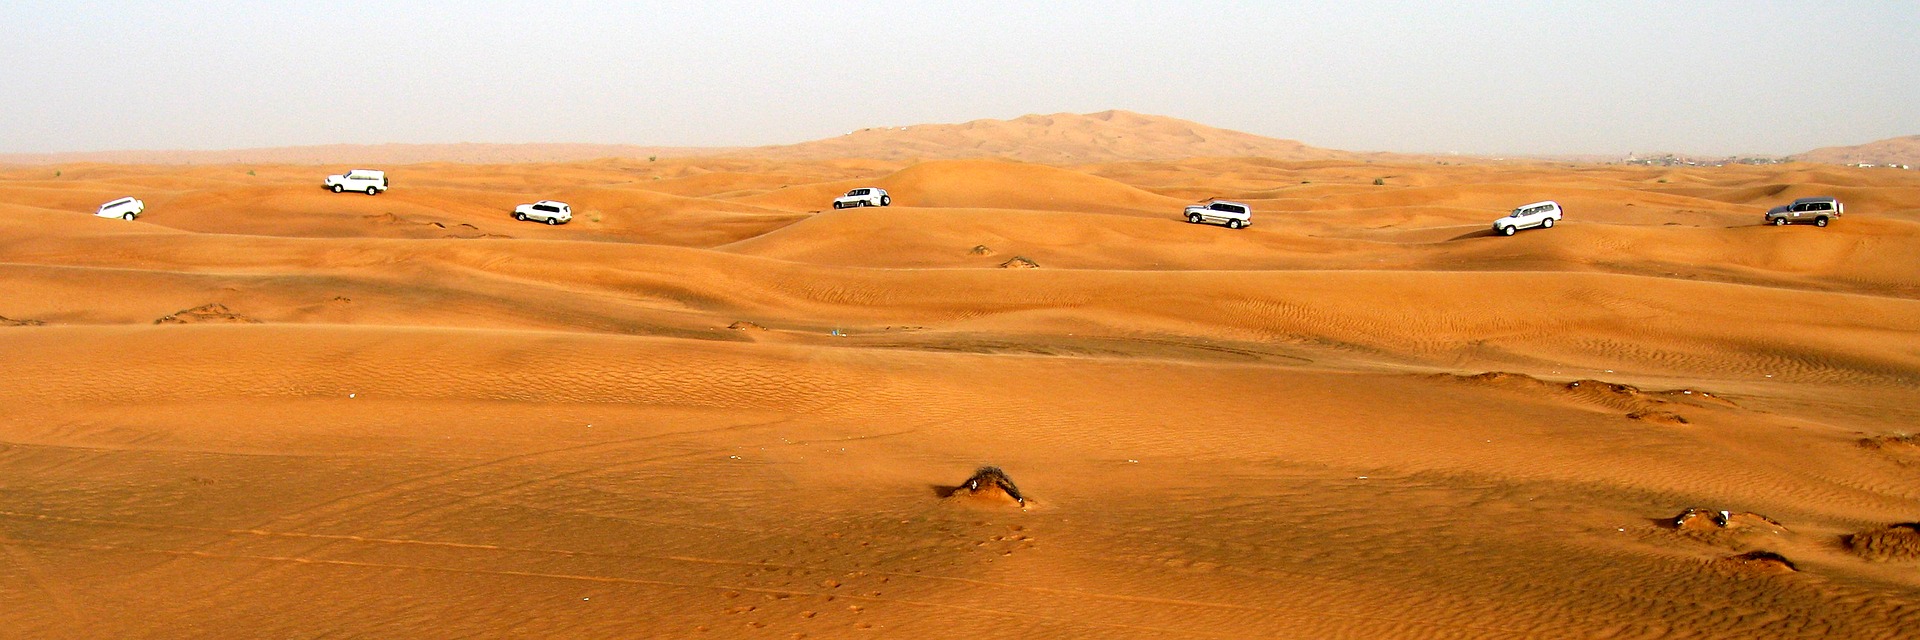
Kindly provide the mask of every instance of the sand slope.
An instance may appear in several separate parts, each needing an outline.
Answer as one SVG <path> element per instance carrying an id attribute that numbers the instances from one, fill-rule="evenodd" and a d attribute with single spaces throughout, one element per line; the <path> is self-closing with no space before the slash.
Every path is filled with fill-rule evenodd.
<path id="1" fill-rule="evenodd" d="M 1221 158 L 1040 164 L 1007 160 L 807 160 L 775 157 L 625 159 L 553 164 L 387 166 L 395 187 L 383 196 L 326 193 L 319 168 L 295 165 L 17 167 L 0 172 L 0 608 L 9 637 L 1406 637 L 1905 637 L 1920 619 L 1913 535 L 1920 464 L 1920 177 L 1821 165 L 1669 169 Z M 1767 206 L 1820 193 L 1843 197 L 1849 213 L 1829 228 L 1760 226 Z M 1565 225 L 1498 238 L 1487 225 L 1510 207 L 1548 197 L 1567 205 Z M 1184 223 L 1179 207 L 1215 195 L 1252 203 L 1256 224 L 1242 231 Z M 510 207 L 545 197 L 573 202 L 577 220 L 559 227 L 512 221 Z M 1027 502 L 955 490 L 981 465 L 1004 468 Z M 895 207 L 831 210 L 833 195 L 869 184 L 891 190 Z M 149 202 L 139 222 L 93 219 L 92 207 L 126 194 Z"/>
<path id="2" fill-rule="evenodd" d="M 574 143 L 510 144 L 416 144 L 328 145 L 220 151 L 183 151 L 139 150 L 36 154 L 0 154 L 0 166 L 93 163 L 210 165 L 221 164 L 414 164 L 434 162 L 497 164 L 583 161 L 599 158 L 685 158 L 722 156 L 795 160 L 866 159 L 893 161 L 975 158 L 1000 158 L 1031 162 L 1071 164 L 1133 160 L 1167 160 L 1196 157 L 1261 157 L 1294 160 L 1367 157 L 1392 158 L 1392 154 L 1366 154 L 1315 148 L 1296 141 L 1270 138 L 1169 117 L 1114 110 L 1088 114 L 1027 115 L 1008 120 L 984 119 L 961 123 L 861 129 L 846 135 L 800 143 L 746 148 L 698 148 Z"/>
<path id="3" fill-rule="evenodd" d="M 1796 160 L 1837 164 L 1854 164 L 1858 163 L 1920 165 L 1920 135 L 1912 135 L 1875 141 L 1858 145 L 1825 147 L 1792 156 Z"/>

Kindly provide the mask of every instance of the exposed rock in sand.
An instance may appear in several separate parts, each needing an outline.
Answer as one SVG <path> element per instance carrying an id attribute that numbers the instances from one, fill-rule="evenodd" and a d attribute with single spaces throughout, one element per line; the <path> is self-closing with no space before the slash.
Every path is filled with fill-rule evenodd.
<path id="1" fill-rule="evenodd" d="M 1904 433 L 1893 434 L 1862 438 L 1857 442 L 1861 447 L 1876 450 L 1909 451 L 1920 449 L 1920 435 Z"/>
<path id="2" fill-rule="evenodd" d="M 28 319 L 16 319 L 8 318 L 4 316 L 0 316 L 0 326 L 43 326 L 45 323 L 41 321 Z"/>
<path id="3" fill-rule="evenodd" d="M 1008 503 L 1025 506 L 1027 500 L 1008 476 L 1000 468 L 993 466 L 983 466 L 976 470 L 973 476 L 951 490 L 947 496 L 947 500 L 969 500 L 993 503 Z"/>
<path id="4" fill-rule="evenodd" d="M 736 321 L 728 326 L 728 329 L 735 330 L 748 330 L 767 331 L 766 327 L 750 321 Z"/>
<path id="5" fill-rule="evenodd" d="M 1036 269 L 1040 266 L 1035 262 L 1025 257 L 1017 256 L 999 265 L 1001 268 L 1012 269 Z"/>
<path id="6" fill-rule="evenodd" d="M 155 320 L 154 324 L 229 323 L 256 324 L 262 322 L 256 319 L 234 313 L 223 304 L 219 303 L 211 303 L 179 311 L 173 314 Z"/>
<path id="7" fill-rule="evenodd" d="M 997 252 L 984 244 L 975 246 L 968 252 L 972 255 L 977 255 L 984 256 L 993 255 Z"/>
<path id="8" fill-rule="evenodd" d="M 1618 383 L 1614 383 L 1593 379 L 1580 379 L 1568 383 L 1564 386 L 1570 390 L 1592 391 L 1596 390 L 1617 395 L 1635 397 L 1642 395 L 1642 391 L 1636 386 Z"/>
<path id="9" fill-rule="evenodd" d="M 1777 521 L 1762 515 L 1750 512 L 1736 512 L 1695 508 L 1688 508 L 1670 520 L 1668 525 L 1677 530 L 1693 532 L 1711 532 L 1729 529 L 1746 529 L 1779 533 L 1787 530 Z"/>
<path id="10" fill-rule="evenodd" d="M 1842 536 L 1842 541 L 1851 552 L 1864 558 L 1877 561 L 1909 561 L 1920 560 L 1920 522 L 1909 522 L 1891 525 L 1884 528 Z"/>
<path id="11" fill-rule="evenodd" d="M 1691 422 L 1680 414 L 1668 411 L 1635 411 L 1627 414 L 1627 418 L 1634 420 L 1657 424 L 1672 425 L 1685 425 Z"/>

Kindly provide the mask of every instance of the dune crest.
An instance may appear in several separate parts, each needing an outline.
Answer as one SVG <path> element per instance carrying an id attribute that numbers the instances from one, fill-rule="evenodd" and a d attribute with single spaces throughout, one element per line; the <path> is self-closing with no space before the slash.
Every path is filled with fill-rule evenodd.
<path id="1" fill-rule="evenodd" d="M 333 194 L 318 181 L 333 168 L 293 164 L 20 166 L 0 170 L 0 325 L 0 350 L 0 637 L 473 637 L 1380 638 L 1639 637 L 1890 638 L 1910 636 L 1920 610 L 1913 480 L 1920 456 L 1920 173 L 1821 165 L 1654 167 L 1437 162 L 1431 159 L 1215 157 L 1080 163 L 983 158 L 658 157 L 527 164 L 387 166 L 390 192 Z M 1183 123 L 1118 112 L 858 134 L 833 153 L 923 138 L 1009 154 L 1085 148 L 1115 155 L 1255 144 Z M 1844 198 L 1848 214 L 1828 227 L 1761 225 L 1766 208 L 1809 194 Z M 1564 225 L 1496 237 L 1489 223 L 1519 204 L 1552 198 L 1567 208 Z M 1249 204 L 1254 224 L 1241 230 L 1186 221 L 1183 205 L 1215 196 Z M 552 226 L 513 219 L 514 206 L 546 198 L 571 203 L 574 220 Z M 136 222 L 92 216 L 100 203 L 131 194 L 148 203 Z M 889 189 L 891 205 L 832 209 L 833 197 L 867 186 Z"/>

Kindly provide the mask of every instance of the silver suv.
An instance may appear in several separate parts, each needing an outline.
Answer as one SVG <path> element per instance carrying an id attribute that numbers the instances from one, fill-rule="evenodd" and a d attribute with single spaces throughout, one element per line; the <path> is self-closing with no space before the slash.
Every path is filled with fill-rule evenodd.
<path id="1" fill-rule="evenodd" d="M 1251 224 L 1251 214 L 1250 207 L 1243 203 L 1220 200 L 1209 200 L 1203 203 L 1187 206 L 1184 211 L 1187 221 L 1194 224 L 1207 223 L 1221 224 L 1233 229 L 1240 229 Z"/>
<path id="2" fill-rule="evenodd" d="M 1797 222 L 1810 222 L 1820 227 L 1828 226 L 1831 218 L 1841 217 L 1845 206 L 1834 197 L 1821 196 L 1795 199 L 1791 204 L 1773 208 L 1765 215 L 1765 221 L 1770 224 L 1781 226 Z"/>

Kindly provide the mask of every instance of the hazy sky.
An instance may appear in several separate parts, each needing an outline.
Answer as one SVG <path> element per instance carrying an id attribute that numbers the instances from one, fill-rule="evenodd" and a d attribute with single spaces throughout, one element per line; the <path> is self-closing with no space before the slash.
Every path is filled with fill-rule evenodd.
<path id="1" fill-rule="evenodd" d="M 408 2 L 395 0 L 307 2 L 193 2 L 0 0 L 0 152 L 233 148 L 338 143 L 421 142 L 580 142 L 720 146 L 791 143 L 846 133 L 852 129 L 1117 108 L 1169 116 L 1337 149 L 1490 153 L 1784 153 L 1920 133 L 1920 0 L 1795 2 L 1077 2 Z"/>

